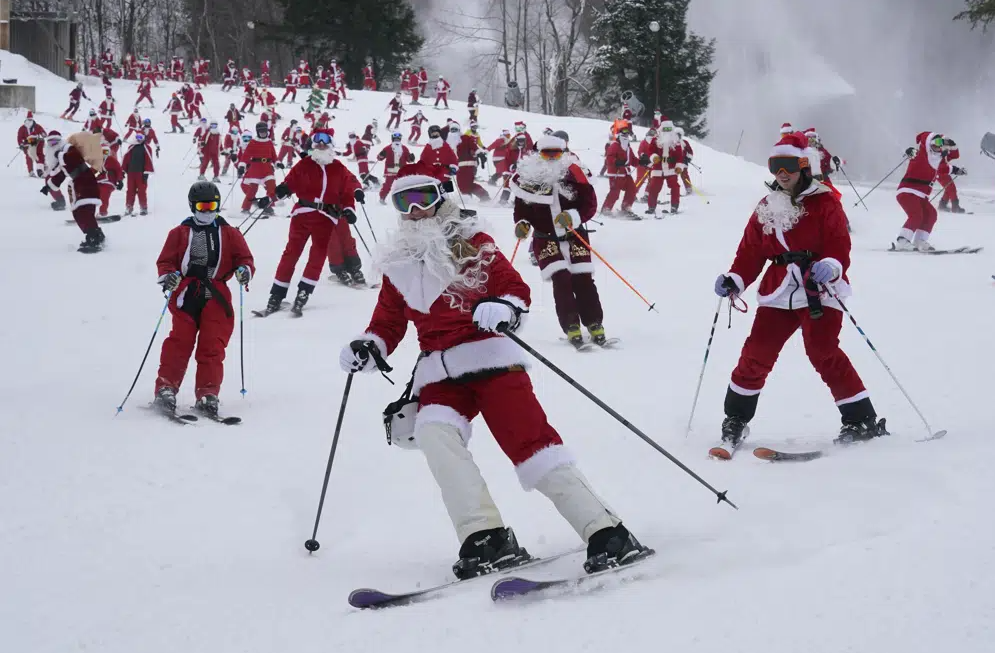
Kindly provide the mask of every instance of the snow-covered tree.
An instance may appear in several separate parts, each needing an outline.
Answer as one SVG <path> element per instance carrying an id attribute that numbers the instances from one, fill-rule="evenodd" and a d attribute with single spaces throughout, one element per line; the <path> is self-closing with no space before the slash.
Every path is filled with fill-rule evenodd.
<path id="1" fill-rule="evenodd" d="M 707 40 L 689 31 L 687 25 L 687 11 L 690 0 L 607 0 L 603 10 L 598 11 L 592 27 L 592 37 L 596 50 L 590 78 L 591 83 L 590 106 L 604 116 L 617 115 L 623 91 L 630 91 L 648 107 L 642 121 L 652 120 L 652 108 L 656 103 L 656 72 L 657 50 L 659 42 L 659 109 L 690 135 L 702 137 L 708 133 L 704 114 L 708 105 L 709 88 L 715 73 L 710 68 L 714 54 L 714 40 Z M 660 25 L 656 34 L 649 27 L 654 20 Z"/>

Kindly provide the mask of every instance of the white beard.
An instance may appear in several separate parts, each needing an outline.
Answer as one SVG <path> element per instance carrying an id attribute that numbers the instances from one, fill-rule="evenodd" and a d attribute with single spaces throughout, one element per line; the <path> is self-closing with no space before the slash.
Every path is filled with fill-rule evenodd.
<path id="1" fill-rule="evenodd" d="M 62 143 L 56 146 L 51 146 L 46 143 L 44 150 L 45 167 L 47 171 L 54 172 L 59 166 L 59 160 L 58 156 L 62 149 Z"/>
<path id="2" fill-rule="evenodd" d="M 657 137 L 657 145 L 663 150 L 665 154 L 669 151 L 669 149 L 678 143 L 678 139 L 676 135 L 672 133 L 660 133 Z"/>
<path id="3" fill-rule="evenodd" d="M 519 178 L 533 185 L 546 186 L 552 187 L 554 190 L 568 199 L 573 199 L 573 193 L 558 182 L 565 178 L 572 162 L 570 157 L 565 154 L 556 160 L 548 160 L 536 155 L 525 156 L 518 162 L 517 171 Z"/>
<path id="4" fill-rule="evenodd" d="M 331 147 L 328 147 L 323 149 L 317 148 L 313 148 L 310 152 L 310 157 L 314 162 L 323 167 L 328 165 L 335 160 L 335 154 Z"/>
<path id="5" fill-rule="evenodd" d="M 440 137 L 436 137 L 438 138 L 433 138 L 429 140 L 429 144 L 433 149 L 437 149 L 441 147 L 445 141 Z"/>
<path id="6" fill-rule="evenodd" d="M 771 193 L 759 203 L 756 209 L 757 219 L 763 227 L 764 234 L 771 235 L 777 230 L 787 232 L 797 224 L 806 211 L 802 206 L 792 204 L 791 198 L 786 192 L 778 190 Z"/>

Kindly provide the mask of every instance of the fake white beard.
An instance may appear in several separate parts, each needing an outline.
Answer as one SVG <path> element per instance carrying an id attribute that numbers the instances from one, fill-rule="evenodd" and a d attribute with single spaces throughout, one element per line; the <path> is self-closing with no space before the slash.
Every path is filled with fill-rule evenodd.
<path id="1" fill-rule="evenodd" d="M 419 262 L 424 264 L 427 273 L 439 280 L 447 289 L 442 295 L 447 298 L 451 306 L 467 313 L 472 305 L 466 301 L 485 287 L 489 277 L 486 268 L 493 259 L 496 248 L 493 244 L 481 247 L 476 255 L 458 260 L 454 259 L 450 241 L 459 238 L 468 240 L 478 231 L 475 220 L 460 217 L 459 209 L 444 212 L 445 204 L 439 211 L 445 214 L 414 221 L 400 217 L 398 229 L 390 233 L 384 244 L 378 248 L 375 267 L 386 273 L 393 266 Z"/>
<path id="2" fill-rule="evenodd" d="M 660 132 L 657 137 L 657 145 L 663 150 L 665 154 L 669 151 L 669 149 L 678 143 L 678 137 L 672 132 Z"/>
<path id="3" fill-rule="evenodd" d="M 44 148 L 44 156 L 46 169 L 49 171 L 53 171 L 57 169 L 59 165 L 58 154 L 60 153 L 62 146 L 62 141 L 58 145 L 52 146 L 47 143 Z"/>
<path id="4" fill-rule="evenodd" d="M 439 149 L 443 144 L 444 142 L 440 135 L 440 137 L 433 138 L 429 139 L 429 144 L 435 149 Z"/>
<path id="5" fill-rule="evenodd" d="M 522 158 L 517 165 L 517 171 L 519 178 L 531 184 L 552 186 L 561 195 L 569 199 L 573 199 L 573 193 L 559 183 L 566 177 L 571 161 L 565 152 L 558 160 L 547 160 L 538 155 L 532 155 Z"/>
<path id="6" fill-rule="evenodd" d="M 313 148 L 310 152 L 310 158 L 316 163 L 321 166 L 329 165 L 335 158 L 335 154 L 331 147 L 325 148 Z"/>
<path id="7" fill-rule="evenodd" d="M 777 228 L 786 233 L 799 222 L 800 218 L 805 212 L 802 206 L 792 204 L 790 195 L 786 192 L 779 190 L 771 193 L 756 207 L 757 220 L 763 225 L 763 232 L 767 235 L 773 234 Z"/>

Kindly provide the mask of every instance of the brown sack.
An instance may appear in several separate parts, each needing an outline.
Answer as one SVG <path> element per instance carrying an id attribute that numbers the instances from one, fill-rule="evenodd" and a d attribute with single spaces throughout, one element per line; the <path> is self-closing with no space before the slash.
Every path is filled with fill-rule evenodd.
<path id="1" fill-rule="evenodd" d="M 102 139 L 101 134 L 88 132 L 79 132 L 71 135 L 65 140 L 78 149 L 86 162 L 93 170 L 95 174 L 100 174 L 103 170 L 103 164 L 104 158 L 102 148 Z"/>

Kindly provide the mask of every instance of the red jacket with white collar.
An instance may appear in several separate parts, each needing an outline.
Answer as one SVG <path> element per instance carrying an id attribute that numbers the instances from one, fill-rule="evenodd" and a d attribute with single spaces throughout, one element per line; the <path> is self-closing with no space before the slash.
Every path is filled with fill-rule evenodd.
<path id="1" fill-rule="evenodd" d="M 291 217 L 304 213 L 318 212 L 337 223 L 338 219 L 329 212 L 302 205 L 300 201 L 335 205 L 340 208 L 354 208 L 355 204 L 354 192 L 361 187 L 357 178 L 337 158 L 323 167 L 309 157 L 305 157 L 296 163 L 290 170 L 281 186 L 286 186 L 289 191 L 297 196 L 299 201 L 292 210 Z"/>

